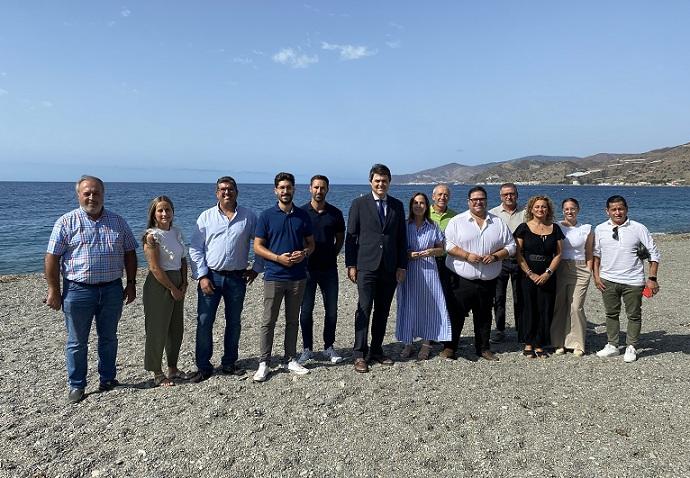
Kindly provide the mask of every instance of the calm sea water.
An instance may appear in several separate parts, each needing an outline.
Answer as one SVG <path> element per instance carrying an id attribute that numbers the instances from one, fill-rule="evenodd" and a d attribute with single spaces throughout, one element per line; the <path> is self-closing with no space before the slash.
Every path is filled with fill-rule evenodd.
<path id="1" fill-rule="evenodd" d="M 41 271 L 44 252 L 55 220 L 61 215 L 77 206 L 73 183 L 0 182 L 0 274 L 15 274 Z M 576 197 L 582 206 L 580 221 L 596 224 L 605 220 L 604 210 L 606 198 L 614 194 L 621 194 L 628 200 L 630 217 L 645 224 L 654 233 L 690 232 L 690 188 L 599 186 L 540 186 L 520 186 L 520 196 L 523 201 L 533 194 L 546 194 L 559 205 L 563 198 Z M 175 223 L 181 227 L 189 240 L 196 218 L 202 211 L 215 203 L 215 184 L 181 183 L 106 183 L 106 207 L 125 217 L 137 237 L 144 231 L 148 204 L 151 198 L 163 194 L 170 196 L 176 207 Z M 258 212 L 274 204 L 273 186 L 265 184 L 240 184 L 239 203 Z M 371 190 L 368 185 L 334 185 L 328 196 L 328 201 L 342 209 L 346 216 L 352 199 Z M 413 193 L 419 191 L 431 194 L 432 186 L 392 186 L 390 193 L 401 200 L 407 206 Z M 466 209 L 466 197 L 469 186 L 452 186 L 451 208 L 461 211 Z M 299 206 L 309 200 L 307 185 L 298 183 L 295 201 Z M 487 186 L 491 208 L 499 203 L 498 186 Z"/>

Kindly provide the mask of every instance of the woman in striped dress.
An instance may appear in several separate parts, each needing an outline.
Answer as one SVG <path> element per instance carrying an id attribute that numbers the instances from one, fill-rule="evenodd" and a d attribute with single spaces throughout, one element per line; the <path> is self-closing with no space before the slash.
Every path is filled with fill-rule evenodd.
<path id="1" fill-rule="evenodd" d="M 405 345 L 401 353 L 401 358 L 410 358 L 414 352 L 413 342 L 416 337 L 423 340 L 418 356 L 418 360 L 427 360 L 431 349 L 430 341 L 448 341 L 451 337 L 450 322 L 434 257 L 443 255 L 444 238 L 438 226 L 430 220 L 429 203 L 428 197 L 422 193 L 415 193 L 410 200 L 407 230 L 408 252 L 409 261 L 405 281 L 398 286 L 397 299 L 396 338 Z"/>

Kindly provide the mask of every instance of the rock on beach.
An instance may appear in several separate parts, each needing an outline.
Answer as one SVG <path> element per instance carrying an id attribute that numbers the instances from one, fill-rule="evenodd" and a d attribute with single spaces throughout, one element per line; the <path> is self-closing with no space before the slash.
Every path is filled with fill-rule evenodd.
<path id="1" fill-rule="evenodd" d="M 64 356 L 64 316 L 42 305 L 46 287 L 41 275 L 0 276 L 0 461 L 0 477 L 243 476 L 314 477 L 318 476 L 371 477 L 448 474 L 452 476 L 627 477 L 690 476 L 690 366 L 689 267 L 690 243 L 686 235 L 657 237 L 663 255 L 659 275 L 661 294 L 644 302 L 640 357 L 636 363 L 624 364 L 621 356 L 602 360 L 592 354 L 606 343 L 601 295 L 591 284 L 586 304 L 588 354 L 580 360 L 570 354 L 532 361 L 521 356 L 510 315 L 507 341 L 494 347 L 501 360 L 495 364 L 473 358 L 471 319 L 466 322 L 458 361 L 441 361 L 437 345 L 430 361 L 397 361 L 393 367 L 373 366 L 369 374 L 355 374 L 351 359 L 335 366 L 319 358 L 306 364 L 312 373 L 297 377 L 275 367 L 266 383 L 253 383 L 250 376 L 257 367 L 259 322 L 262 312 L 262 284 L 259 279 L 249 288 L 244 310 L 239 364 L 249 371 L 241 377 L 218 374 L 200 384 L 181 382 L 171 388 L 153 388 L 148 373 L 143 370 L 144 335 L 140 280 L 137 300 L 126 307 L 119 327 L 118 378 L 123 385 L 108 393 L 98 393 L 95 329 L 90 346 L 87 397 L 77 405 L 68 405 Z M 341 266 L 339 316 L 336 349 L 350 356 L 357 294 Z M 191 289 L 185 303 L 185 333 L 179 367 L 193 371 L 197 290 Z M 385 351 L 396 358 L 402 347 L 393 337 L 395 317 L 393 308 L 385 344 Z M 216 364 L 222 347 L 222 305 L 214 331 Z M 283 320 L 279 319 L 273 354 L 282 355 Z M 324 311 L 318 299 L 315 319 Z M 315 338 L 323 331 L 316 319 Z"/>

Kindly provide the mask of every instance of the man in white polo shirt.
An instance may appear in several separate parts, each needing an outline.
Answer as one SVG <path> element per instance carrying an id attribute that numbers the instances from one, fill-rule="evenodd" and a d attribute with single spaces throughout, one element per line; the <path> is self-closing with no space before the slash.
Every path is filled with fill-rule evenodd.
<path id="1" fill-rule="evenodd" d="M 502 261 L 515 253 L 516 245 L 508 226 L 498 217 L 487 212 L 487 192 L 482 186 L 475 186 L 468 191 L 468 210 L 452 218 L 446 228 L 446 267 L 452 271 L 450 285 L 454 302 L 458 313 L 451 316 L 451 342 L 444 342 L 443 357 L 454 358 L 465 318 L 471 309 L 473 315 L 475 339 L 475 350 L 477 355 L 489 361 L 499 360 L 490 350 L 489 338 L 492 318 L 492 307 L 496 289 L 496 279 L 500 273 Z"/>
<path id="2" fill-rule="evenodd" d="M 621 195 L 615 195 L 608 198 L 606 212 L 610 219 L 596 227 L 593 256 L 593 275 L 596 286 L 601 292 L 605 310 L 608 344 L 596 354 L 600 357 L 611 357 L 619 354 L 619 338 L 620 326 L 619 317 L 622 298 L 628 320 L 624 361 L 633 362 L 638 358 L 636 349 L 641 329 L 641 306 L 643 289 L 647 287 L 654 296 L 659 290 L 657 274 L 660 255 L 653 239 L 647 228 L 641 224 L 627 218 L 628 209 L 626 200 Z M 644 258 L 649 260 L 649 275 L 645 281 Z"/>

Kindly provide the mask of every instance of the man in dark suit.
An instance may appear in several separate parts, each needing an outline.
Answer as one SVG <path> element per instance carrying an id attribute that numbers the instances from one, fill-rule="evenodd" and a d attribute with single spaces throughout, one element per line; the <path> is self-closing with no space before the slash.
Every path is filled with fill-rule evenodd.
<path id="1" fill-rule="evenodd" d="M 393 365 L 393 360 L 383 354 L 382 345 L 391 304 L 397 285 L 405 279 L 407 260 L 406 220 L 403 205 L 399 200 L 387 194 L 391 179 L 391 174 L 387 165 L 375 164 L 370 171 L 369 176 L 372 192 L 353 200 L 349 213 L 346 241 L 346 263 L 349 279 L 358 285 L 358 304 L 355 319 L 354 367 L 357 372 L 364 373 L 368 372 L 367 360 L 372 360 L 384 365 Z M 371 347 L 368 346 L 368 335 L 371 316 Z"/>

